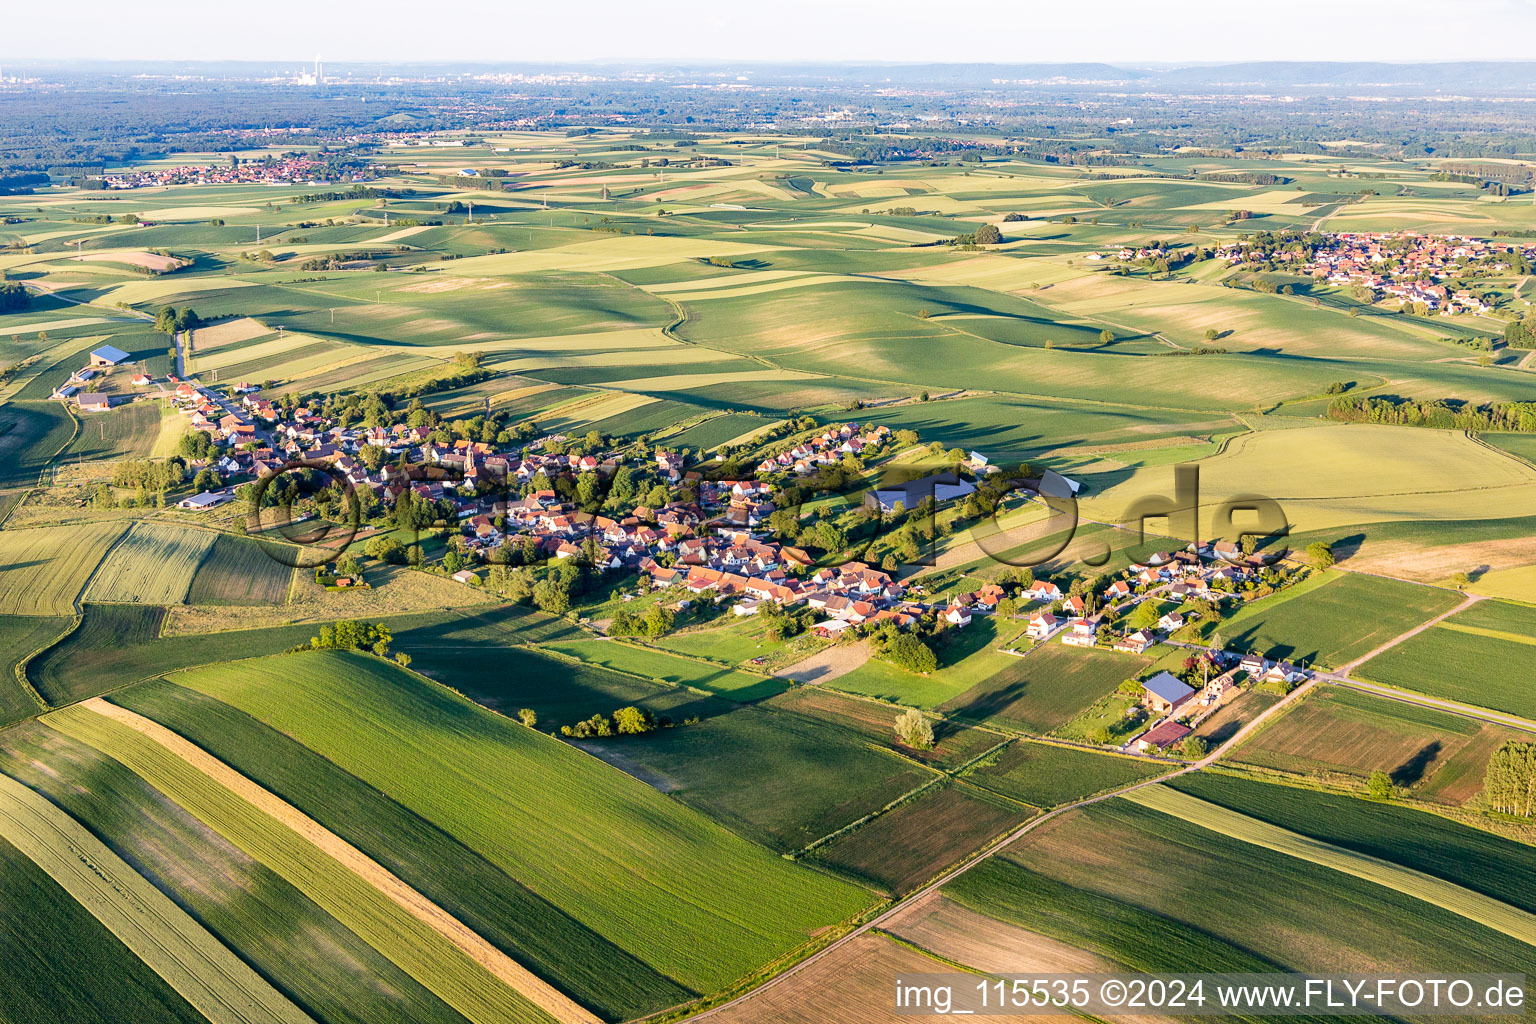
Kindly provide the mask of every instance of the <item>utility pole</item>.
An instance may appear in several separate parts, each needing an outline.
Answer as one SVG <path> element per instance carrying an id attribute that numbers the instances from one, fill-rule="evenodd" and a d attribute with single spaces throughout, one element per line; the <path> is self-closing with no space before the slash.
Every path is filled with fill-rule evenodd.
<path id="1" fill-rule="evenodd" d="M 260 245 L 261 239 L 260 223 L 258 223 L 256 226 L 256 244 Z"/>
<path id="2" fill-rule="evenodd" d="M 472 199 L 468 201 L 468 214 L 466 220 L 466 224 L 469 224 L 473 222 L 473 203 Z"/>

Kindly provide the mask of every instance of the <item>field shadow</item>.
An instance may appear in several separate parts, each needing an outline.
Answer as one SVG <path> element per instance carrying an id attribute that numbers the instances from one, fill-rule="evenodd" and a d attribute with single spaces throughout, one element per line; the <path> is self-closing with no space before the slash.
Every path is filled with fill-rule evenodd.
<path id="1" fill-rule="evenodd" d="M 1414 785 L 1424 779 L 1429 769 L 1438 759 L 1442 746 L 1440 740 L 1433 740 L 1425 745 L 1410 758 L 1392 770 L 1389 774 L 1394 785 L 1406 787 Z"/>

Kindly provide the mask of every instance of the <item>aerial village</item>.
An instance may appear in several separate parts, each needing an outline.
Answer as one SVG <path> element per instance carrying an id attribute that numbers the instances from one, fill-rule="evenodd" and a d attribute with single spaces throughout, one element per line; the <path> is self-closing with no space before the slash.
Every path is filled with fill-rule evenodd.
<path id="1" fill-rule="evenodd" d="M 141 372 L 132 375 L 133 392 L 172 404 L 185 418 L 189 436 L 207 438 L 186 467 L 204 489 L 177 502 L 178 509 L 195 514 L 253 495 L 258 481 L 280 479 L 296 462 L 320 471 L 322 489 L 349 490 L 378 518 L 405 503 L 426 510 L 420 523 L 447 524 L 450 540 L 441 568 L 463 584 L 484 585 L 508 565 L 571 565 L 635 579 L 633 596 L 660 594 L 670 614 L 794 615 L 805 632 L 829 643 L 905 631 L 931 640 L 972 625 L 973 617 L 1005 614 L 1028 620 L 1021 640 L 1140 654 L 1174 638 L 1192 619 L 1230 602 L 1260 597 L 1294 581 L 1285 570 L 1226 542 L 1161 551 L 1086 589 L 1079 580 L 1068 592 L 1051 579 L 1007 576 L 964 592 L 929 594 L 921 580 L 856 561 L 820 568 L 814 555 L 782 540 L 768 524 L 787 487 L 829 467 L 875 464 L 916 443 L 883 427 L 849 422 L 805 430 L 764 451 L 750 478 L 716 479 L 709 462 L 691 464 L 681 453 L 658 448 L 644 458 L 597 438 L 525 437 L 506 444 L 445 435 L 441 423 L 342 426 L 317 403 L 263 397 L 260 386 L 245 381 L 214 388 L 172 377 L 158 381 Z M 1191 643 L 1183 679 L 1165 670 L 1142 682 L 1141 707 L 1147 724 L 1124 745 L 1127 752 L 1154 753 L 1177 746 L 1198 722 L 1236 696 L 1237 677 L 1288 689 L 1309 676 L 1304 668 Z M 970 452 L 960 467 L 866 492 L 864 503 L 886 517 L 943 510 L 969 497 L 997 470 L 982 453 Z M 114 396 L 77 391 L 112 373 L 129 355 L 105 345 L 59 394 L 88 411 L 111 406 Z M 621 507 L 593 499 L 623 466 L 635 481 Z M 1078 484 L 1048 471 L 1026 494 L 1072 494 Z M 1128 614 L 1151 598 L 1202 611 L 1169 611 L 1151 621 Z M 354 567 L 350 575 L 327 570 L 326 584 L 362 583 Z"/>

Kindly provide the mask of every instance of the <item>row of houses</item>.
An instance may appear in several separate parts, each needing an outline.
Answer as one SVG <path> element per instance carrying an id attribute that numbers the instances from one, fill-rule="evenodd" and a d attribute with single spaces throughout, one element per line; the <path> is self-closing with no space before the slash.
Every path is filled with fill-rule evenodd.
<path id="1" fill-rule="evenodd" d="M 755 468 L 759 474 L 780 473 L 807 475 L 824 466 L 835 464 L 848 454 L 859 455 L 867 449 L 881 447 L 891 438 L 891 431 L 884 425 L 862 428 L 854 421 L 829 428 L 783 452 L 762 460 Z"/>

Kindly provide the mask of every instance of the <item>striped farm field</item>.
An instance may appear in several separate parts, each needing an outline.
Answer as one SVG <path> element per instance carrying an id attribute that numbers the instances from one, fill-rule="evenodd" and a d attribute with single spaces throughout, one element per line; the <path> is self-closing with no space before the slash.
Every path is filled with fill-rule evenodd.
<path id="1" fill-rule="evenodd" d="M 461 841 L 605 938 L 698 992 L 719 988 L 806 941 L 813 930 L 836 924 L 870 904 L 869 894 L 777 858 L 604 764 L 383 662 L 359 655 L 312 652 L 180 672 L 172 681 L 238 707 L 384 792 Z"/>
<path id="2" fill-rule="evenodd" d="M 1387 885 L 1318 861 L 1316 847 L 1298 857 L 1120 798 L 1064 813 L 945 887 L 944 894 L 979 912 L 1106 957 L 1139 972 L 1175 971 L 1197 963 L 1205 970 L 1248 972 L 1338 970 L 1343 963 L 1358 971 L 1487 970 L 1498 964 L 1518 964 L 1523 972 L 1536 962 L 1534 947 L 1460 913 L 1480 906 L 1518 929 L 1523 912 L 1435 879 L 1424 892 L 1454 897 L 1457 909 L 1447 909 L 1398 889 L 1409 878 L 1400 865 L 1390 865 Z M 1341 866 L 1367 863 L 1341 858 Z"/>
<path id="3" fill-rule="evenodd" d="M 572 429 L 588 423 L 619 415 L 625 415 L 658 401 L 656 398 L 646 395 L 617 392 L 602 392 L 598 394 L 556 406 L 540 416 L 538 422 L 546 429 L 558 431 Z"/>
<path id="4" fill-rule="evenodd" d="M 212 1024 L 304 1024 L 311 1019 L 267 983 L 183 911 L 69 816 L 28 788 L 0 774 L 0 837 L 31 859 Z"/>
<path id="5" fill-rule="evenodd" d="M 161 605 L 182 603 L 187 598 L 188 589 L 204 558 L 214 546 L 219 535 L 210 531 L 142 522 L 134 524 L 101 565 L 88 590 L 86 599 L 94 603 L 131 603 Z"/>
<path id="6" fill-rule="evenodd" d="M 1435 814 L 1399 804 L 1272 783 L 1221 773 L 1202 772 L 1182 776 L 1167 783 L 1173 788 L 1282 828 L 1361 853 L 1376 856 L 1444 879 L 1528 911 L 1536 912 L 1536 847 Z"/>
<path id="7" fill-rule="evenodd" d="M 90 700 L 54 713 L 43 720 L 51 727 L 114 758 L 226 838 L 277 873 L 474 1024 L 547 1021 L 552 1019 L 505 979 L 459 948 L 426 920 L 439 911 L 350 846 L 207 755 L 159 727 L 128 711 Z M 555 1020 L 578 1021 L 595 1020 L 573 1006 Z M 386 893 L 392 879 L 397 886 L 393 896 Z"/>
<path id="8" fill-rule="evenodd" d="M 285 602 L 293 573 L 291 558 L 285 561 L 283 546 L 257 540 L 221 534 L 217 537 L 192 576 L 187 594 L 187 601 L 192 604 L 235 605 L 275 605 Z"/>
<path id="9" fill-rule="evenodd" d="M 74 613 L 74 603 L 102 560 L 128 529 L 122 522 L 105 523 L 37 529 L 0 531 L 0 615 L 69 615 Z"/>
<path id="10" fill-rule="evenodd" d="M 236 709 L 191 690 L 160 681 L 113 692 L 112 702 L 166 726 L 344 839 L 514 959 L 610 1021 L 641 1016 L 686 1000 L 691 991 L 664 977 L 592 932 L 440 829 L 307 748 Z"/>
<path id="11" fill-rule="evenodd" d="M 1446 880 L 1390 861 L 1300 834 L 1163 785 L 1154 785 L 1126 792 L 1123 799 L 1250 844 L 1311 862 L 1402 892 L 1536 947 L 1536 915 Z"/>

